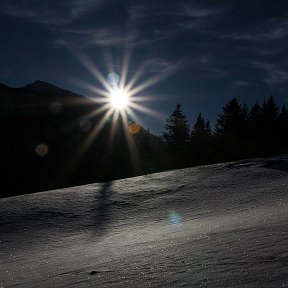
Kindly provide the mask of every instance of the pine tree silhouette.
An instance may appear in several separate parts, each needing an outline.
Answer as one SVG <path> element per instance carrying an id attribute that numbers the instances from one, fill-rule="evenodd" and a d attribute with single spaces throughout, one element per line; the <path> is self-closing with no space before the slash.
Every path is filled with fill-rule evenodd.
<path id="1" fill-rule="evenodd" d="M 252 108 L 251 108 L 249 113 L 248 114 L 248 128 L 249 136 L 248 134 L 250 146 L 249 147 L 249 155 L 254 156 L 259 156 L 263 154 L 263 152 L 261 149 L 262 136 L 261 132 L 262 126 L 262 117 L 263 119 L 261 108 L 258 102 L 256 102 Z"/>
<path id="2" fill-rule="evenodd" d="M 205 122 L 204 118 L 203 118 L 201 113 L 199 113 L 199 114 L 193 128 L 191 132 L 191 141 L 201 141 L 206 139 L 212 135 L 209 121 Z"/>
<path id="3" fill-rule="evenodd" d="M 210 126 L 210 122 L 208 121 L 206 122 L 203 117 L 201 113 L 200 112 L 191 132 L 191 163 L 194 164 L 200 164 L 209 163 L 213 158 L 213 150 L 214 150 L 212 146 L 212 132 Z"/>
<path id="4" fill-rule="evenodd" d="M 187 156 L 189 136 L 190 129 L 189 126 L 188 121 L 183 113 L 181 109 L 181 104 L 178 103 L 175 108 L 175 109 L 172 113 L 167 120 L 165 127 L 166 132 L 163 132 L 163 139 L 167 146 L 171 159 L 167 160 L 171 163 L 170 166 L 173 167 L 178 167 L 185 166 L 188 164 L 187 160 Z"/>
<path id="5" fill-rule="evenodd" d="M 217 122 L 215 127 L 215 131 L 217 135 L 234 134 L 239 133 L 243 130 L 247 116 L 247 108 L 245 104 L 243 107 L 239 104 L 238 99 L 234 98 L 227 103 L 223 108 L 223 112 L 218 116 Z"/>
<path id="6" fill-rule="evenodd" d="M 220 156 L 224 160 L 230 160 L 242 157 L 246 154 L 246 150 L 247 144 L 246 145 L 248 131 L 247 130 L 247 106 L 239 104 L 238 99 L 234 98 L 223 107 L 223 111 L 218 117 L 217 122 L 215 126 L 215 132 L 217 141 L 219 146 L 219 150 Z"/>
<path id="7" fill-rule="evenodd" d="M 169 117 L 165 126 L 166 132 L 163 132 L 163 138 L 165 142 L 169 145 L 173 146 L 178 149 L 182 149 L 185 145 L 185 144 L 189 139 L 189 130 L 190 130 L 189 126 L 188 121 L 183 113 L 181 109 L 181 104 L 178 103 L 175 108 L 175 109 Z"/>
<path id="8" fill-rule="evenodd" d="M 281 109 L 281 111 L 279 115 L 279 135 L 280 149 L 280 153 L 284 153 L 287 152 L 288 142 L 288 110 L 286 105 L 283 105 Z"/>
<path id="9" fill-rule="evenodd" d="M 264 101 L 262 106 L 261 109 L 262 114 L 261 129 L 260 129 L 262 145 L 264 149 L 264 153 L 265 155 L 269 155 L 275 153 L 277 149 L 279 138 L 278 140 L 279 128 L 279 109 L 275 101 L 273 96 L 270 96 L 267 101 Z"/>

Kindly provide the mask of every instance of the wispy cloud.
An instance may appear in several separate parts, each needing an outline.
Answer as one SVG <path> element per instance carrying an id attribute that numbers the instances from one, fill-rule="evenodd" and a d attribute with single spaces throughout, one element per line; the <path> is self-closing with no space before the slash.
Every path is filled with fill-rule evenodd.
<path id="1" fill-rule="evenodd" d="M 282 84 L 286 84 L 288 81 L 288 71 L 280 70 L 273 70 L 275 71 L 270 71 L 267 77 L 264 79 L 269 86 L 273 86 Z"/>
<path id="2" fill-rule="evenodd" d="M 175 37 L 187 29 L 199 29 L 200 25 L 203 29 L 205 23 L 215 15 L 219 13 L 219 10 L 193 4 L 185 5 L 175 3 L 171 9 L 163 9 L 163 5 L 156 1 L 152 2 L 140 2 L 136 1 L 131 4 L 127 3 L 123 4 L 123 11 L 126 10 L 125 16 L 121 17 L 120 21 L 96 21 L 100 9 L 116 3 L 112 0 L 63 0 L 58 2 L 54 1 L 20 0 L 14 1 L 4 0 L 0 5 L 0 13 L 27 20 L 33 22 L 47 25 L 50 29 L 54 31 L 57 38 L 52 42 L 52 47 L 57 48 L 64 47 L 66 42 L 62 39 L 66 36 L 72 41 L 76 41 L 80 46 L 87 47 L 92 45 L 97 46 L 141 46 Z M 94 17 L 87 21 L 86 16 L 95 12 Z M 178 25 L 170 25 L 176 22 L 178 22 Z"/>
<path id="3" fill-rule="evenodd" d="M 231 86 L 233 88 L 237 88 L 235 89 L 239 88 L 243 88 L 251 85 L 250 82 L 241 80 L 238 80 L 233 82 L 232 81 Z"/>
<path id="4" fill-rule="evenodd" d="M 223 9 L 219 7 L 207 7 L 203 5 L 196 4 L 192 2 L 188 5 L 182 5 L 177 13 L 178 22 L 178 26 L 183 29 L 189 30 L 193 30 L 199 32 L 207 32 L 207 28 L 210 24 L 215 22 L 215 21 L 219 20 L 220 15 L 223 13 Z"/>
<path id="5" fill-rule="evenodd" d="M 215 15 L 217 15 L 221 13 L 221 10 L 218 8 L 207 8 L 204 6 L 196 6 L 192 4 L 189 8 L 185 5 L 186 6 L 182 7 L 181 15 L 186 17 L 195 18 L 200 18 L 209 17 Z"/>
<path id="6" fill-rule="evenodd" d="M 104 23 L 100 24 L 95 22 L 90 22 L 81 27 L 73 25 L 60 26 L 53 27 L 53 29 L 56 33 L 60 32 L 59 38 L 66 34 L 71 39 L 77 41 L 80 46 L 88 47 L 89 46 L 100 46 L 107 47 L 111 46 L 118 47 L 132 47 L 148 45 L 148 44 L 173 37 L 179 32 L 175 29 L 161 25 L 158 25 L 158 21 L 161 21 L 161 17 L 164 17 L 165 13 L 161 14 L 158 9 L 154 9 L 150 5 L 146 5 L 137 3 L 127 7 L 127 17 L 122 19 L 119 23 L 111 22 L 113 23 Z M 55 47 L 62 47 L 62 40 L 58 38 L 53 45 Z"/>
<path id="7" fill-rule="evenodd" d="M 135 32 L 126 33 L 121 27 L 112 26 L 98 27 L 87 26 L 89 27 L 77 28 L 59 28 L 59 27 L 52 29 L 61 35 L 65 35 L 69 39 L 78 43 L 81 47 L 94 46 L 122 46 L 127 45 L 136 41 L 137 35 Z M 63 40 L 58 38 L 54 41 L 57 43 L 63 42 Z"/>
<path id="8" fill-rule="evenodd" d="M 154 10 L 150 11 L 150 7 L 146 5 L 143 3 L 135 3 L 131 5 L 127 8 L 127 9 L 129 20 L 129 21 L 134 23 L 136 22 L 138 23 L 150 15 L 152 11 Z M 155 14 L 155 11 L 154 12 Z"/>
<path id="9" fill-rule="evenodd" d="M 109 5 L 111 4 L 111 0 L 70 0 L 70 14 L 72 18 L 77 18 L 89 12 L 94 9 Z"/>
<path id="10" fill-rule="evenodd" d="M 267 49 L 261 48 L 259 49 L 255 49 L 255 51 L 258 55 L 265 56 L 275 55 L 280 53 L 283 51 L 280 49 L 271 49 L 265 48 Z"/>
<path id="11" fill-rule="evenodd" d="M 130 47 L 130 48 L 142 46 L 165 39 L 175 36 L 177 34 L 173 31 L 161 31 L 161 34 L 154 31 L 148 35 L 144 35 L 137 29 L 132 30 L 128 32 L 122 27 L 109 26 L 111 27 L 94 28 L 90 27 L 79 29 L 61 29 L 52 29 L 59 34 L 58 38 L 53 41 L 53 47 L 58 48 L 65 47 L 66 41 L 59 37 L 67 37 L 70 41 L 77 42 L 79 46 L 86 47 L 96 46 L 109 47 L 113 46 L 116 47 Z"/>
<path id="12" fill-rule="evenodd" d="M 285 84 L 288 82 L 288 66 L 273 64 L 271 63 L 254 61 L 253 64 L 255 67 L 263 71 L 265 76 L 264 75 L 263 82 L 266 83 L 269 87 L 273 87 L 278 85 Z"/>
<path id="13" fill-rule="evenodd" d="M 159 58 L 156 57 L 148 59 L 145 64 L 146 70 L 149 73 L 165 73 L 176 63 L 174 63 L 170 60 L 163 58 Z"/>
<path id="14" fill-rule="evenodd" d="M 14 2 L 7 0 L 3 0 L 0 6 L 0 14 L 3 14 L 19 18 L 23 18 L 28 20 L 32 22 L 54 26 L 58 26 L 65 25 L 92 11 L 97 8 L 101 7 L 108 4 L 111 0 L 65 0 L 57 2 L 53 1 L 40 1 L 32 0 L 28 1 L 20 0 Z"/>
<path id="15" fill-rule="evenodd" d="M 274 21 L 269 20 L 268 22 L 257 26 L 253 29 L 255 31 L 243 32 L 239 32 L 229 33 L 221 35 L 221 38 L 223 38 L 235 40 L 241 40 L 258 41 L 260 42 L 276 40 L 280 40 L 287 37 L 288 35 L 288 22 L 287 20 L 281 21 L 283 20 L 272 20 Z"/>

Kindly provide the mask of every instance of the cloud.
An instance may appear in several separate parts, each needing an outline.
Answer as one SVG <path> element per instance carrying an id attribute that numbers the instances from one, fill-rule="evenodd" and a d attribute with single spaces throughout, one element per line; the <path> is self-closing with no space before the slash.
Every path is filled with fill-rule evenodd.
<path id="1" fill-rule="evenodd" d="M 154 0 L 153 2 L 137 3 L 129 6 L 128 11 L 130 28 L 141 30 L 143 27 L 146 31 L 151 27 L 153 31 L 150 36 L 144 35 L 145 40 L 141 42 L 146 43 L 152 41 L 152 42 L 176 36 L 182 33 L 186 30 L 204 31 L 210 23 L 214 23 L 222 12 L 222 9 L 218 7 L 209 7 L 209 8 L 202 4 L 201 5 L 194 3 L 180 3 L 176 2 L 172 4 L 170 3 L 169 9 L 163 9 L 163 4 Z"/>
<path id="2" fill-rule="evenodd" d="M 142 46 L 165 39 L 172 37 L 175 35 L 173 31 L 161 31 L 161 33 L 154 32 L 148 35 L 142 35 L 138 29 L 131 30 L 127 33 L 125 27 L 117 26 L 104 26 L 106 27 L 99 28 L 95 27 L 79 28 L 71 29 L 73 28 L 61 28 L 57 27 L 53 29 L 56 32 L 71 41 L 76 42 L 80 46 L 85 47 L 94 46 L 111 47 L 109 46 L 120 47 L 131 47 Z M 53 47 L 58 48 L 64 47 L 64 40 L 60 38 L 53 41 Z"/>
<path id="3" fill-rule="evenodd" d="M 287 84 L 288 80 L 288 71 L 287 66 L 274 64 L 263 62 L 254 61 L 253 64 L 255 67 L 263 71 L 264 71 L 264 75 L 263 82 L 267 84 L 270 88 L 271 87 L 277 86 L 283 84 Z"/>
<path id="4" fill-rule="evenodd" d="M 166 73 L 171 67 L 175 65 L 173 62 L 168 60 L 169 59 L 162 58 L 158 58 L 154 57 L 156 58 L 150 58 L 150 59 L 146 61 L 145 65 L 146 69 L 145 68 L 146 72 L 151 73 Z"/>
<path id="5" fill-rule="evenodd" d="M 11 16 L 19 18 L 23 18 L 28 20 L 32 22 L 49 25 L 56 26 L 60 26 L 65 25 L 75 20 L 97 8 L 101 7 L 108 4 L 111 0 L 72 0 L 52 1 L 18 0 L 14 2 L 7 0 L 3 0 L 0 7 L 0 13 Z"/>
<path id="6" fill-rule="evenodd" d="M 76 42 L 82 43 L 82 46 L 88 46 L 92 44 L 97 44 L 100 46 L 107 46 L 114 45 L 116 46 L 133 41 L 136 35 L 132 33 L 128 34 L 122 29 L 120 27 L 114 26 L 97 27 L 87 26 L 89 27 L 75 28 L 56 28 L 52 30 L 59 32 L 65 35 L 69 35 L 69 39 L 79 40 Z M 60 39 L 56 41 L 62 41 Z"/>
<path id="7" fill-rule="evenodd" d="M 282 28 L 278 28 L 267 32 L 261 33 L 235 33 L 223 35 L 222 38 L 227 38 L 235 40 L 242 40 L 261 41 L 266 41 L 275 40 L 283 38 L 287 36 L 287 31 L 286 31 Z"/>
<path id="8" fill-rule="evenodd" d="M 193 6 L 188 7 L 186 6 L 182 8 L 181 15 L 182 16 L 193 18 L 201 18 L 208 17 L 219 14 L 222 11 L 218 8 L 207 8 L 202 6 L 202 7 Z"/>
<path id="9" fill-rule="evenodd" d="M 199 67 L 199 62 L 197 61 L 195 61 L 195 65 L 193 66 L 189 73 L 191 74 L 191 79 L 196 79 L 213 80 L 217 80 L 226 78 L 227 74 L 228 73 L 224 70 L 220 68 L 212 66 L 206 66 L 200 65 Z"/>
<path id="10" fill-rule="evenodd" d="M 230 33 L 222 35 L 221 34 L 221 38 L 236 40 L 258 41 L 260 42 L 276 40 L 280 40 L 286 38 L 288 35 L 288 21 L 274 20 L 269 20 L 269 21 L 254 28 L 255 31 L 251 32 L 242 32 Z"/>
<path id="11" fill-rule="evenodd" d="M 134 33 L 127 34 L 124 32 L 118 31 L 113 29 L 105 28 L 101 30 L 96 31 L 98 32 L 93 34 L 89 35 L 87 43 L 87 45 L 106 46 L 129 46 L 135 42 L 138 34 Z"/>
<path id="12" fill-rule="evenodd" d="M 200 25 L 206 19 L 217 12 L 213 9 L 208 9 L 203 6 L 182 6 L 175 3 L 171 9 L 165 9 L 157 2 L 135 2 L 123 4 L 123 16 L 117 20 L 102 18 L 102 20 L 97 20 L 98 13 L 101 13 L 101 9 L 107 7 L 107 5 L 115 5 L 114 0 L 67 0 L 57 1 L 19 0 L 15 1 L 3 0 L 0 9 L 1 13 L 33 22 L 47 25 L 55 34 L 57 38 L 52 43 L 52 48 L 58 48 L 65 47 L 67 43 L 64 39 L 74 42 L 83 47 L 94 46 L 129 46 L 133 47 L 146 45 L 166 39 L 175 37 L 185 29 L 191 29 L 190 19 L 198 19 L 197 25 Z M 176 25 L 172 25 L 180 16 L 182 19 L 182 27 Z M 95 16 L 86 21 L 89 18 L 83 17 L 96 11 Z"/>
<path id="13" fill-rule="evenodd" d="M 219 7 L 207 7 L 202 4 L 201 7 L 199 4 L 191 3 L 188 6 L 187 4 L 180 6 L 180 10 L 176 12 L 176 14 L 178 21 L 177 25 L 181 28 L 187 30 L 193 30 L 199 32 L 207 32 L 207 27 L 211 24 L 220 19 L 220 15 L 223 13 L 223 9 Z"/>
<path id="14" fill-rule="evenodd" d="M 250 84 L 250 83 L 246 81 L 240 80 L 238 80 L 233 82 L 232 81 L 231 86 L 233 88 L 237 88 L 235 89 L 240 88 L 246 87 L 251 85 Z"/>
<path id="15" fill-rule="evenodd" d="M 266 49 L 260 48 L 262 49 L 255 49 L 255 52 L 260 55 L 263 56 L 267 56 L 274 55 L 278 54 L 282 52 L 281 49 Z"/>
<path id="16" fill-rule="evenodd" d="M 52 41 L 52 48 L 57 48 L 55 49 L 63 48 L 67 48 L 68 46 L 67 40 L 66 42 L 64 39 L 56 39 Z"/>
<path id="17" fill-rule="evenodd" d="M 71 0 L 70 3 L 70 13 L 71 17 L 76 18 L 77 18 L 84 15 L 85 14 L 94 9 L 106 6 L 111 4 L 111 1 L 109 0 Z"/>
<path id="18" fill-rule="evenodd" d="M 200 62 L 204 64 L 208 64 L 211 60 L 212 57 L 209 55 L 203 55 L 205 56 L 201 56 L 199 60 Z"/>
<path id="19" fill-rule="evenodd" d="M 128 13 L 129 21 L 134 23 L 136 22 L 138 23 L 150 15 L 153 10 L 151 12 L 148 6 L 143 4 L 143 3 L 140 4 L 138 3 L 130 5 L 127 10 Z"/>
<path id="20" fill-rule="evenodd" d="M 128 16 L 120 21 L 121 22 L 103 23 L 100 27 L 99 23 L 91 22 L 81 26 L 69 25 L 52 27 L 51 29 L 62 36 L 68 35 L 70 39 L 77 42 L 81 46 L 101 46 L 105 47 L 112 46 L 120 46 L 131 47 L 148 45 L 148 44 L 176 36 L 179 32 L 174 29 L 157 24 L 160 18 L 153 18 L 153 13 L 150 6 L 138 5 L 135 4 L 128 7 L 127 10 Z M 52 45 L 58 48 L 62 46 L 61 39 L 59 39 Z M 142 29 L 144 25 L 146 29 Z M 149 23 L 155 21 L 155 23 Z M 150 22 L 147 24 L 146 21 Z"/>
<path id="21" fill-rule="evenodd" d="M 279 85 L 283 84 L 287 84 L 288 80 L 288 71 L 280 70 L 276 70 L 272 71 L 269 71 L 269 72 L 266 77 L 265 76 L 264 82 L 268 84 L 270 87 Z"/>

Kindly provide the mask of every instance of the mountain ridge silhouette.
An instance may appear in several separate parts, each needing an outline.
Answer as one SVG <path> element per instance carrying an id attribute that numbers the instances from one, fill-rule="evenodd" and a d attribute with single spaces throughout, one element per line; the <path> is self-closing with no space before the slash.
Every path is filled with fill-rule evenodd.
<path id="1" fill-rule="evenodd" d="M 126 127 L 124 127 L 120 118 L 115 124 L 112 116 L 105 121 L 101 130 L 95 133 L 105 114 L 101 109 L 102 105 L 89 98 L 58 87 L 47 82 L 38 80 L 19 88 L 12 88 L 4 84 L 0 84 L 0 126 L 1 136 L 0 149 L 2 153 L 0 157 L 1 175 L 7 190 L 1 191 L 0 197 L 12 196 L 18 194 L 35 192 L 123 178 L 155 172 L 162 170 L 157 152 L 161 150 L 161 140 L 136 123 L 139 128 L 137 133 L 130 133 L 129 126 L 133 121 L 128 118 Z M 136 165 L 129 149 L 129 142 L 134 144 L 134 149 L 139 155 L 140 163 Z M 131 140 L 127 141 L 127 131 Z M 111 139 L 111 131 L 115 132 Z"/>

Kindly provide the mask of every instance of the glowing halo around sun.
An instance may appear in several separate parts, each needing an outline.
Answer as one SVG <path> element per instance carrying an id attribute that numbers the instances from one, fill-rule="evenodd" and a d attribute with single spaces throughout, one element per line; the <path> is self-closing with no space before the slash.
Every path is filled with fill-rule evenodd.
<path id="1" fill-rule="evenodd" d="M 100 105 L 96 108 L 79 119 L 83 122 L 88 123 L 86 132 L 89 132 L 79 148 L 76 152 L 70 164 L 72 170 L 89 147 L 100 134 L 106 126 L 110 129 L 107 141 L 108 147 L 112 149 L 115 136 L 120 126 L 123 130 L 127 145 L 129 149 L 131 159 L 134 168 L 137 167 L 138 157 L 136 142 L 134 138 L 145 126 L 138 114 L 147 117 L 151 117 L 163 122 L 166 116 L 150 107 L 145 105 L 145 101 L 150 101 L 156 99 L 153 96 L 140 94 L 150 87 L 173 74 L 190 62 L 184 60 L 169 66 L 165 70 L 160 73 L 152 75 L 144 80 L 140 78 L 145 75 L 149 62 L 143 62 L 133 73 L 133 75 L 128 75 L 131 54 L 129 49 L 123 54 L 122 65 L 118 74 L 111 68 L 115 66 L 110 60 L 112 58 L 107 54 L 108 63 L 106 63 L 110 73 L 106 77 L 87 55 L 86 55 L 72 43 L 68 48 L 72 53 L 95 78 L 101 86 L 86 83 L 78 79 L 78 84 L 89 90 L 94 94 L 89 98 Z M 93 125 L 92 118 L 98 118 L 97 124 Z"/>
<path id="2" fill-rule="evenodd" d="M 110 103 L 113 109 L 116 110 L 125 110 L 129 105 L 129 96 L 127 92 L 123 89 L 122 89 L 117 88 L 110 91 Z"/>

